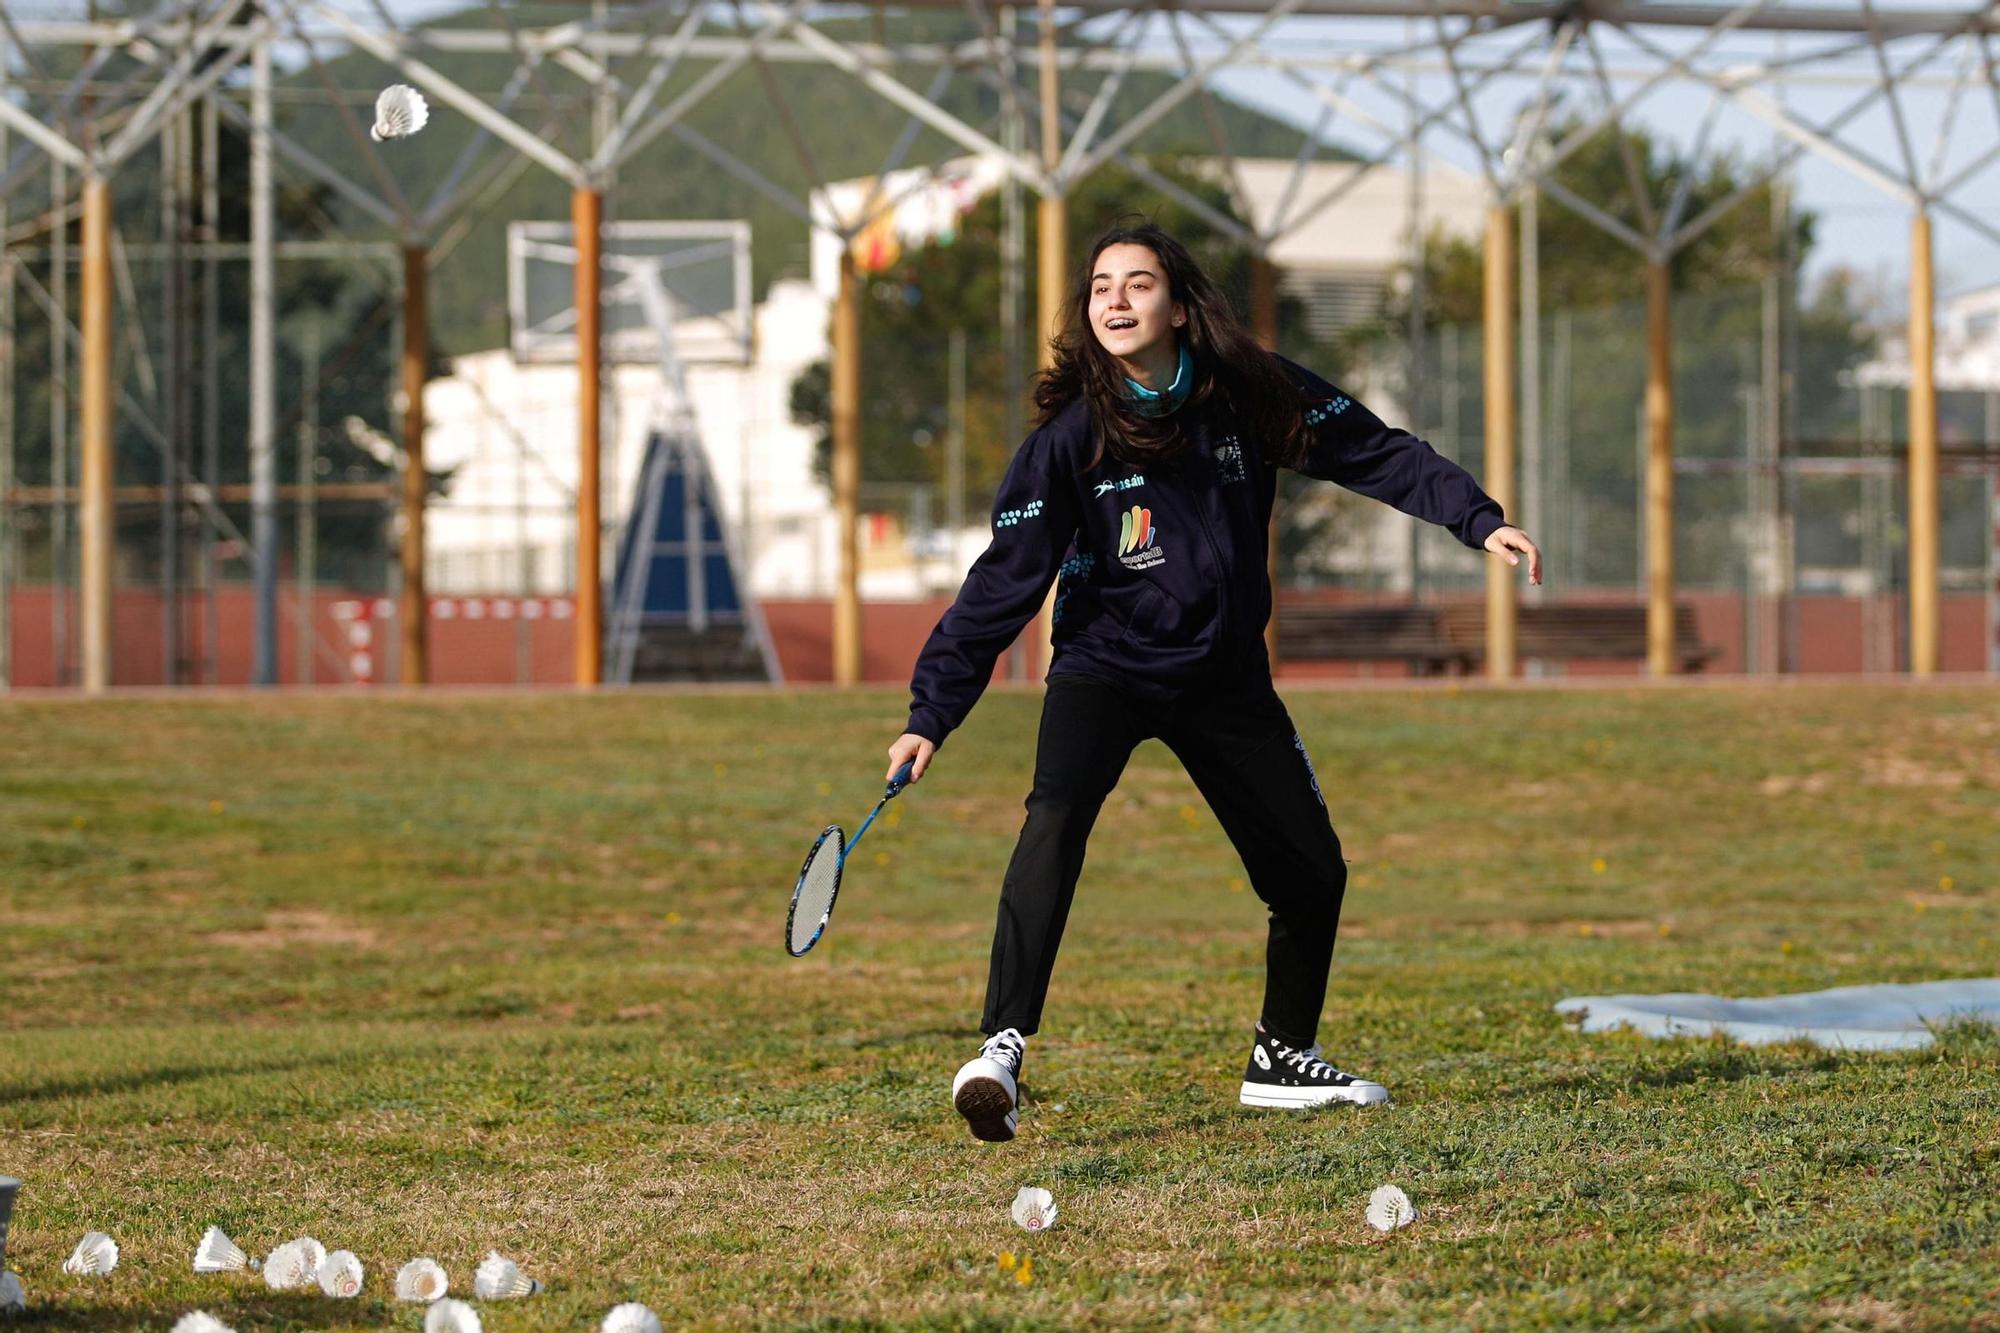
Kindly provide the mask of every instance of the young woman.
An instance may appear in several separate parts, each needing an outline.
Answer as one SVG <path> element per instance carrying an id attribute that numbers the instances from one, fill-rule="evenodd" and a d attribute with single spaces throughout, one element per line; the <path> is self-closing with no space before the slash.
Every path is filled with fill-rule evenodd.
<path id="1" fill-rule="evenodd" d="M 1093 822 L 1137 744 L 1156 736 L 1173 751 L 1218 817 L 1269 912 L 1266 995 L 1240 1094 L 1242 1104 L 1288 1108 L 1388 1101 L 1387 1090 L 1323 1060 L 1316 1038 L 1347 876 L 1341 850 L 1305 748 L 1274 689 L 1262 635 L 1272 607 L 1266 542 L 1279 466 L 1331 481 L 1447 528 L 1462 542 L 1541 572 L 1539 551 L 1464 471 L 1406 432 L 1390 428 L 1334 386 L 1257 345 L 1183 246 L 1155 225 L 1115 229 L 1099 239 L 1067 306 L 1055 362 L 1036 385 L 1039 425 L 1014 458 L 996 497 L 992 538 L 916 662 L 908 724 L 889 750 L 889 773 L 911 760 L 916 781 L 980 696 L 1000 654 L 1037 613 L 1055 579 L 1053 647 L 1026 820 L 1003 882 L 981 1030 L 989 1037 L 953 1080 L 953 1104 L 979 1140 L 1012 1140 L 1025 1038 L 1035 1034 Z"/>

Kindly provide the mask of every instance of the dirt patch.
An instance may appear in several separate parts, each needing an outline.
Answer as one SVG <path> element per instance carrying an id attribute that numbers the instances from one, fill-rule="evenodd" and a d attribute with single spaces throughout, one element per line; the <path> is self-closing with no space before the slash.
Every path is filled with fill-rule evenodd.
<path id="1" fill-rule="evenodd" d="M 329 913 L 310 909 L 295 909 L 268 913 L 260 930 L 214 932 L 201 936 L 205 942 L 248 951 L 268 951 L 303 945 L 371 950 L 381 947 L 376 929 L 341 920 Z"/>
<path id="2" fill-rule="evenodd" d="M 1629 919 L 1595 920 L 1564 919 L 1552 921 L 1532 921 L 1502 920 L 1483 923 L 1480 928 L 1493 934 L 1511 936 L 1527 936 L 1564 935 L 1588 938 L 1634 939 L 1639 938 L 1659 938 L 1671 933 L 1670 924 L 1656 919 Z"/>
<path id="3" fill-rule="evenodd" d="M 1863 1296 L 1843 1301 L 1820 1305 L 1818 1312 L 1828 1321 L 1830 1328 L 1841 1329 L 1893 1330 L 1910 1327 L 1910 1320 L 1906 1312 L 1896 1305 L 1875 1298 Z"/>
<path id="4" fill-rule="evenodd" d="M 1820 795 L 1832 786 L 1832 778 L 1823 772 L 1803 775 L 1770 775 L 1757 784 L 1759 793 L 1765 796 L 1779 796 L 1795 793 Z"/>
<path id="5" fill-rule="evenodd" d="M 1918 892 L 1905 895 L 1906 900 L 1915 907 L 1926 910 L 1933 908 L 1962 908 L 1982 906 L 1985 902 L 1980 895 L 1954 892 Z"/>
<path id="6" fill-rule="evenodd" d="M 1958 789 L 1965 786 L 1968 779 L 1964 771 L 1933 767 L 1901 755 L 1868 756 L 1863 762 L 1863 775 L 1865 780 L 1876 785 L 1904 788 Z"/>

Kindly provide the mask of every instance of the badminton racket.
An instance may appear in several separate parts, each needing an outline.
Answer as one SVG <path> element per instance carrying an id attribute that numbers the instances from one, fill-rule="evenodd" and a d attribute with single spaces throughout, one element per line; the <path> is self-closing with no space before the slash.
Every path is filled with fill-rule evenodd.
<path id="1" fill-rule="evenodd" d="M 792 896 L 786 924 L 786 947 L 791 956 L 800 957 L 813 948 L 824 934 L 838 895 L 845 862 L 889 800 L 893 799 L 911 781 L 914 761 L 903 764 L 888 782 L 884 794 L 849 842 L 840 825 L 828 825 L 816 839 L 802 866 Z"/>

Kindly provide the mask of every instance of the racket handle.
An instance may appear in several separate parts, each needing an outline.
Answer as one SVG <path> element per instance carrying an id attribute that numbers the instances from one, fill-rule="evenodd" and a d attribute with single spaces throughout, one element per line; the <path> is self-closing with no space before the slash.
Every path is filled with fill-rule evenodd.
<path id="1" fill-rule="evenodd" d="M 887 784 L 885 799 L 892 798 L 913 780 L 914 760 L 904 762 Z"/>

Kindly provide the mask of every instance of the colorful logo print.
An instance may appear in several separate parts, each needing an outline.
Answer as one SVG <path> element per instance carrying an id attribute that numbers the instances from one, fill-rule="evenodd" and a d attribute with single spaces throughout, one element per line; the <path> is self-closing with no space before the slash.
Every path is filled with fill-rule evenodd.
<path id="1" fill-rule="evenodd" d="M 1121 515 L 1121 529 L 1119 556 L 1122 564 L 1129 569 L 1144 570 L 1162 563 L 1166 556 L 1154 545 L 1156 533 L 1152 523 L 1150 509 L 1140 506 L 1135 506 Z"/>
<path id="2" fill-rule="evenodd" d="M 1119 554 L 1124 555 L 1151 546 L 1154 538 L 1150 510 L 1140 506 L 1135 506 L 1122 516 Z"/>

